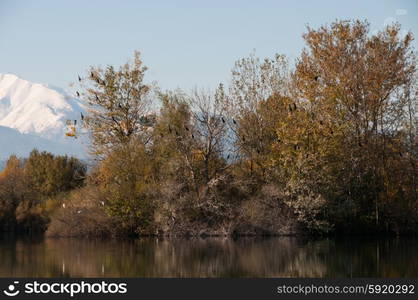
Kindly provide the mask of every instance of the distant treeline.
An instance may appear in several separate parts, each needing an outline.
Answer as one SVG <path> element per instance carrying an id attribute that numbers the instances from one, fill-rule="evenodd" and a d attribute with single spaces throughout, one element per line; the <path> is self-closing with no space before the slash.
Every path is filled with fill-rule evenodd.
<path id="1" fill-rule="evenodd" d="M 146 70 L 137 51 L 133 60 L 117 69 L 111 66 L 105 68 L 91 67 L 84 76 L 79 76 L 77 94 L 89 109 L 79 120 L 91 137 L 91 153 L 96 162 L 86 175 L 86 167 L 75 159 L 34 152 L 24 161 L 12 156 L 0 176 L 0 224 L 4 230 L 15 228 L 26 231 L 47 229 L 47 235 L 70 236 L 97 236 L 154 234 L 187 235 L 377 233 L 413 233 L 418 231 L 418 172 L 417 57 L 412 45 L 412 33 L 402 34 L 399 25 L 390 26 L 372 35 L 365 21 L 338 21 L 317 29 L 308 28 L 303 37 L 307 45 L 292 67 L 282 54 L 262 61 L 253 54 L 234 63 L 229 86 L 220 85 L 215 91 L 196 90 L 190 93 L 179 91 L 163 91 L 143 80 Z"/>

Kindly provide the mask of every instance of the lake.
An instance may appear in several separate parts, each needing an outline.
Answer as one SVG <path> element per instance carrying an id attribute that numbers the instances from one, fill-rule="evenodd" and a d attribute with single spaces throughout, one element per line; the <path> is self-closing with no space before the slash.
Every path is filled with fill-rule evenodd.
<path id="1" fill-rule="evenodd" d="M 418 277 L 418 239 L 401 237 L 397 238 L 375 239 L 371 238 L 319 239 L 288 237 L 274 237 L 272 238 L 247 238 L 231 239 L 217 238 L 195 239 L 166 239 L 148 238 L 127 240 L 52 239 L 48 238 L 28 239 L 0 239 L 0 277 Z"/>

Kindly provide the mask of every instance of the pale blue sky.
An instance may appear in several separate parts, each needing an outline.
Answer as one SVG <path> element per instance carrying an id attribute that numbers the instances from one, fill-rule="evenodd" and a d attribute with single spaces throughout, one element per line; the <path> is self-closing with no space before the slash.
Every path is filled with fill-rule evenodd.
<path id="1" fill-rule="evenodd" d="M 69 1 L 47 0 L 32 1 L 0 0 L 0 73 L 13 73 L 32 81 L 51 84 L 65 88 L 76 79 L 78 73 L 82 74 L 89 65 L 120 65 L 127 60 L 135 49 L 142 51 L 144 62 L 149 68 L 148 79 L 157 81 L 163 89 L 180 87 L 187 90 L 194 87 L 213 88 L 220 82 L 228 82 L 229 72 L 235 60 L 247 55 L 254 49 L 259 57 L 271 56 L 275 53 L 285 53 L 292 62 L 299 54 L 303 46 L 302 36 L 307 24 L 315 27 L 339 19 L 356 18 L 369 20 L 372 30 L 382 29 L 385 22 L 395 19 L 406 29 L 418 36 L 418 0 L 391 1 L 387 0 L 363 1 L 319 1 L 298 0 L 284 1 L 226 1 L 179 1 L 123 1 L 73 0 Z M 406 9 L 406 15 L 397 13 L 397 9 Z"/>

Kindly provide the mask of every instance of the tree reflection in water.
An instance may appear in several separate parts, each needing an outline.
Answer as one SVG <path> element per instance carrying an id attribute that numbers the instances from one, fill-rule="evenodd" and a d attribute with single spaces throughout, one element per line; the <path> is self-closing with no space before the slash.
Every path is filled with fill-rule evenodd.
<path id="1" fill-rule="evenodd" d="M 279 238 L 242 238 L 235 240 L 218 238 L 196 239 L 162 239 L 152 238 L 132 240 L 42 239 L 33 240 L 9 239 L 0 241 L 0 277 L 418 277 L 418 240 L 409 238 L 377 239 L 344 239 L 340 240 L 326 239 L 317 240 L 289 237 Z"/>

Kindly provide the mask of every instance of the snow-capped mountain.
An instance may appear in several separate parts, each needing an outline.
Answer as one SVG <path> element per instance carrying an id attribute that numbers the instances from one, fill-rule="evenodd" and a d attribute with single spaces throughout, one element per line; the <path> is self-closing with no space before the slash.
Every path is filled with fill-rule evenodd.
<path id="1" fill-rule="evenodd" d="M 34 148 L 49 151 L 58 154 L 63 154 L 74 155 L 82 158 L 86 157 L 86 146 L 87 138 L 82 136 L 77 139 L 66 137 L 65 133 L 68 131 L 66 123 L 69 119 L 72 123 L 76 119 L 80 125 L 80 113 L 84 111 L 82 104 L 76 99 L 69 96 L 62 90 L 44 85 L 27 81 L 12 74 L 0 74 L 0 160 L 14 153 L 23 156 L 30 152 Z"/>

